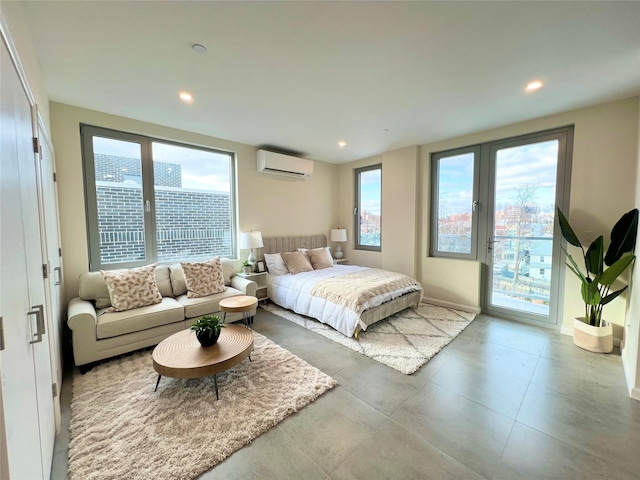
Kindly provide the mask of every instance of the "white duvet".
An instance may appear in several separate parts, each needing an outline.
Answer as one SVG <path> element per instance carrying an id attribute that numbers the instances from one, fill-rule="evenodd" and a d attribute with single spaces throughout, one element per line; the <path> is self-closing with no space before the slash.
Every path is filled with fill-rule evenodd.
<path id="1" fill-rule="evenodd" d="M 360 321 L 360 314 L 367 309 L 375 307 L 411 291 L 418 290 L 419 286 L 406 287 L 389 293 L 376 296 L 361 306 L 360 312 L 356 312 L 343 306 L 338 305 L 318 297 L 313 297 L 310 293 L 314 286 L 318 281 L 368 269 L 366 267 L 343 265 L 338 265 L 331 267 L 307 272 L 274 276 L 268 274 L 268 295 L 271 300 L 282 307 L 292 310 L 299 314 L 309 316 L 329 325 L 346 336 L 352 337 L 358 324 L 365 331 L 366 325 Z"/>

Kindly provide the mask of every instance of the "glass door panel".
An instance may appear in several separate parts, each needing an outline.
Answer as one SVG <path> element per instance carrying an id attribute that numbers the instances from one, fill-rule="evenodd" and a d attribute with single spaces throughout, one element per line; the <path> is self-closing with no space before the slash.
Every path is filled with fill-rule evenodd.
<path id="1" fill-rule="evenodd" d="M 505 147 L 496 146 L 491 150 L 492 186 L 492 207 L 489 212 L 490 221 L 486 245 L 488 270 L 488 292 L 487 297 L 489 309 L 496 309 L 513 311 L 545 321 L 550 315 L 550 307 L 556 300 L 552 287 L 552 279 L 557 277 L 557 266 L 554 262 L 554 232 L 560 140 L 555 138 L 550 140 Z"/>

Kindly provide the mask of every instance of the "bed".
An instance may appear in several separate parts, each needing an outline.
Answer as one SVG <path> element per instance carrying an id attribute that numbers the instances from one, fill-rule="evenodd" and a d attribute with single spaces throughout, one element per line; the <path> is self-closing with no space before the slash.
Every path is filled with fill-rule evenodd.
<path id="1" fill-rule="evenodd" d="M 359 333 L 371 325 L 409 307 L 418 305 L 422 297 L 422 288 L 416 280 L 398 273 L 352 265 L 336 265 L 330 267 L 293 274 L 289 273 L 278 275 L 268 274 L 267 288 L 269 299 L 279 306 L 289 309 L 299 314 L 311 317 L 329 325 L 346 336 L 358 338 Z M 300 249 L 318 249 L 328 246 L 325 234 L 311 236 L 279 237 L 264 237 L 264 246 L 259 253 L 259 258 L 264 258 L 264 254 L 294 252 Z M 365 289 L 361 287 L 365 284 L 373 288 Z"/>

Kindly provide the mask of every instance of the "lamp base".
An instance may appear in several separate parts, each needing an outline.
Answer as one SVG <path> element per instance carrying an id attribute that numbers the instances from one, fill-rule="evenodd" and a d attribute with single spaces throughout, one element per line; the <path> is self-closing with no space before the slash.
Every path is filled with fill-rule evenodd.
<path id="1" fill-rule="evenodd" d="M 334 258 L 337 259 L 342 259 L 343 255 L 343 254 L 340 243 L 337 243 L 336 250 L 334 254 Z"/>
<path id="2" fill-rule="evenodd" d="M 250 252 L 249 257 L 248 255 L 247 261 L 253 265 L 256 261 L 257 260 L 254 254 L 254 249 L 251 249 Z"/>

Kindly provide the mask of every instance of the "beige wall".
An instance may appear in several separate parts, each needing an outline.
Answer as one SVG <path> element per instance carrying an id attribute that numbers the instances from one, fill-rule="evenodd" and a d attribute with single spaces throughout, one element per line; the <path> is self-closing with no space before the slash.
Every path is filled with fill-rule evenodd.
<path id="1" fill-rule="evenodd" d="M 640 290 L 640 267 L 636 263 L 633 269 L 629 307 L 627 312 L 624 333 L 624 339 L 622 351 L 622 358 L 625 369 L 625 372 L 631 396 L 637 400 L 640 400 Z M 640 208 L 640 172 L 636 172 L 635 204 L 636 208 Z M 637 153 L 638 165 L 640 165 L 640 130 L 638 136 Z M 640 237 L 636 243 L 636 256 L 640 251 Z"/>
<path id="2" fill-rule="evenodd" d="M 82 163 L 79 124 L 83 123 L 209 147 L 235 152 L 237 160 L 237 170 L 239 217 L 239 231 L 261 230 L 264 236 L 324 233 L 328 235 L 336 214 L 338 166 L 322 162 L 314 161 L 314 175 L 305 181 L 279 176 L 258 173 L 256 167 L 256 148 L 246 145 L 75 107 L 52 102 L 50 106 L 54 146 L 56 152 L 62 245 L 64 262 L 63 267 L 67 301 L 76 296 L 78 291 L 78 276 L 88 270 L 88 257 Z M 241 251 L 241 259 L 249 253 Z"/>
<path id="3" fill-rule="evenodd" d="M 15 1 L 0 1 L 0 12 L 4 23 L 8 26 L 13 42 L 18 50 L 21 64 L 28 79 L 30 88 L 50 138 L 50 126 L 49 103 L 44 84 L 39 62 L 31 37 L 30 29 L 26 20 L 23 3 Z"/>

